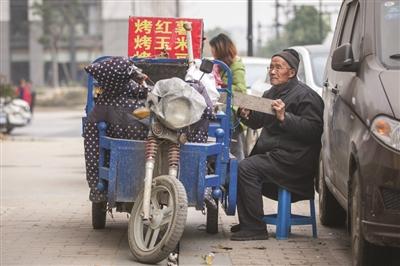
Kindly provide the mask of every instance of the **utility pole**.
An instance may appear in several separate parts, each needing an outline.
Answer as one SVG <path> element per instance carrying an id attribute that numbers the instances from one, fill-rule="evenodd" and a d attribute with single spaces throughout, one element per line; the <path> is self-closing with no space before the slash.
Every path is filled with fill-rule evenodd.
<path id="1" fill-rule="evenodd" d="M 293 0 L 287 0 L 286 2 L 286 6 L 284 8 L 285 17 L 286 21 L 289 21 L 290 20 L 290 16 L 292 11 L 292 3 L 291 1 Z"/>
<path id="2" fill-rule="evenodd" d="M 279 39 L 280 38 L 279 27 L 281 26 L 279 22 L 279 9 L 281 6 L 279 2 L 279 0 L 275 0 L 275 23 L 274 25 L 276 33 L 276 39 Z"/>
<path id="3" fill-rule="evenodd" d="M 247 38 L 248 42 L 247 53 L 248 56 L 253 56 L 253 41 L 252 18 L 252 0 L 248 0 L 248 21 Z"/>
<path id="4" fill-rule="evenodd" d="M 76 54 L 76 34 L 75 29 L 73 24 L 70 24 L 69 27 L 69 32 L 70 34 L 69 39 L 69 43 L 70 63 L 70 80 L 67 81 L 75 83 L 77 82 L 77 73 Z"/>
<path id="5" fill-rule="evenodd" d="M 319 0 L 319 34 L 321 42 L 322 42 L 323 33 L 322 30 L 322 0 Z"/>
<path id="6" fill-rule="evenodd" d="M 260 22 L 258 22 L 257 25 L 257 52 L 255 53 L 259 54 L 261 50 L 262 43 L 261 36 L 261 30 L 262 26 Z"/>
<path id="7" fill-rule="evenodd" d="M 179 0 L 175 0 L 175 12 L 176 10 L 175 15 L 176 17 L 180 17 L 180 2 Z"/>

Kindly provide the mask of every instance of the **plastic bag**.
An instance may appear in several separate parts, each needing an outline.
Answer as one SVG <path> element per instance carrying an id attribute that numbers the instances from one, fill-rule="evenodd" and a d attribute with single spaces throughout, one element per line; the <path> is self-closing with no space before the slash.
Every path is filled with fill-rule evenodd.
<path id="1" fill-rule="evenodd" d="M 205 87 L 213 105 L 215 105 L 219 99 L 220 95 L 216 87 L 216 82 L 212 73 L 208 74 L 201 71 L 200 70 L 201 60 L 197 59 L 196 58 L 195 63 L 196 64 L 191 65 L 186 74 L 185 79 L 186 81 L 191 80 L 199 80 L 203 85 Z M 202 77 L 203 73 L 205 75 Z"/>
<path id="2" fill-rule="evenodd" d="M 197 122 L 201 119 L 203 112 L 207 106 L 204 97 L 191 86 L 181 79 L 174 77 L 175 78 L 161 80 L 156 83 L 153 89 L 149 94 L 150 99 L 153 103 L 150 107 L 164 125 L 171 129 L 176 130 L 188 126 Z"/>

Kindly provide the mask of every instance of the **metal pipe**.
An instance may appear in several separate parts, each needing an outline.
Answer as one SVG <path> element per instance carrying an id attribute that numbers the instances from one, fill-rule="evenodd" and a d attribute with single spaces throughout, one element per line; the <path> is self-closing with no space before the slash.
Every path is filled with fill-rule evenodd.
<path id="1" fill-rule="evenodd" d="M 179 0 L 175 0 L 175 15 L 178 19 L 180 16 L 180 2 Z"/>
<path id="2" fill-rule="evenodd" d="M 191 33 L 192 27 L 190 22 L 185 22 L 183 25 L 184 29 L 186 30 L 187 44 L 188 56 L 189 66 L 194 63 L 194 59 L 192 43 L 192 37 Z"/>
<path id="3" fill-rule="evenodd" d="M 178 169 L 180 157 L 180 148 L 178 144 L 174 143 L 170 143 L 169 149 L 168 152 L 169 172 L 169 176 L 173 178 L 176 178 L 178 174 Z"/>
<path id="4" fill-rule="evenodd" d="M 143 204 L 142 208 L 143 214 L 143 220 L 148 220 L 151 218 L 150 215 L 150 205 L 152 185 L 152 181 L 155 163 L 155 158 L 157 153 L 158 145 L 157 140 L 153 135 L 149 135 L 147 140 L 146 143 L 146 152 L 145 157 L 146 155 L 145 172 L 144 187 L 143 200 Z"/>
<path id="5" fill-rule="evenodd" d="M 247 41 L 247 55 L 249 56 L 253 56 L 253 9 L 252 0 L 248 0 L 248 16 Z"/>
<path id="6" fill-rule="evenodd" d="M 280 37 L 279 29 L 280 25 L 279 20 L 279 9 L 281 6 L 279 2 L 279 0 L 275 0 L 275 22 L 274 26 L 276 31 L 276 39 L 279 39 Z"/>
<path id="7" fill-rule="evenodd" d="M 323 1 L 319 0 L 319 34 L 320 40 L 322 43 L 323 39 L 323 32 L 322 17 L 322 2 Z"/>
<path id="8" fill-rule="evenodd" d="M 143 207 L 143 220 L 149 220 L 150 218 L 150 202 L 152 186 L 152 181 L 153 173 L 155 162 L 154 160 L 147 160 L 145 166 L 145 173 L 144 186 Z"/>
<path id="9" fill-rule="evenodd" d="M 176 178 L 178 173 L 178 169 L 175 167 L 169 167 L 169 171 L 168 175 L 172 178 Z"/>

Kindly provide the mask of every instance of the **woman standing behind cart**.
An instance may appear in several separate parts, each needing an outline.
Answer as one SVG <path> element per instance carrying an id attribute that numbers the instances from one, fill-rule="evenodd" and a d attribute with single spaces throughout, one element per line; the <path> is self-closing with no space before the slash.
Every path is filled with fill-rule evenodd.
<path id="1" fill-rule="evenodd" d="M 246 93 L 245 71 L 245 67 L 241 59 L 237 54 L 237 50 L 236 47 L 232 41 L 226 34 L 220 33 L 215 37 L 211 39 L 209 43 L 210 45 L 212 54 L 215 59 L 222 61 L 230 67 L 232 74 L 232 88 L 233 92 L 237 92 Z M 244 139 L 243 126 L 237 122 L 236 113 L 234 111 L 234 118 L 233 122 L 234 130 L 232 136 L 233 142 L 231 142 L 231 153 L 236 157 L 239 162 L 244 158 Z M 221 85 L 223 86 L 227 84 L 227 74 L 223 71 L 218 70 L 222 83 Z"/>

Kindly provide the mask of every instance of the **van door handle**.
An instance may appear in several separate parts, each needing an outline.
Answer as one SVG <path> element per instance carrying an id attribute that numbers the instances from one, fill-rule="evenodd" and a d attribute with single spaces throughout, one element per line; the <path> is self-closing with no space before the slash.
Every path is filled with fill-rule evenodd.
<path id="1" fill-rule="evenodd" d="M 334 85 L 336 86 L 331 88 L 331 92 L 336 95 L 340 92 L 339 91 L 337 87 L 337 85 Z"/>

